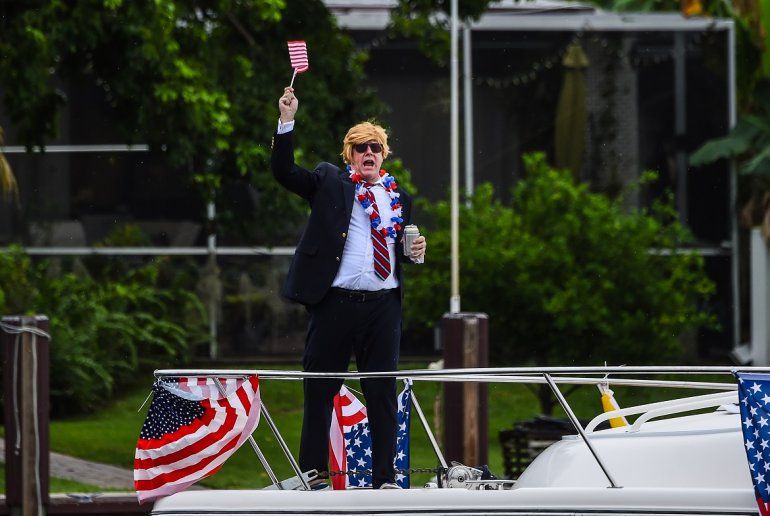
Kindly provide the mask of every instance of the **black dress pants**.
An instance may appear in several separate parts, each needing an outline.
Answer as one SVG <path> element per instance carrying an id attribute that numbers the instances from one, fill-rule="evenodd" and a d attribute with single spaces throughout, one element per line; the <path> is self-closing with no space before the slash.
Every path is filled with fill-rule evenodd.
<path id="1" fill-rule="evenodd" d="M 303 360 L 303 370 L 310 372 L 347 372 L 351 355 L 355 353 L 357 367 L 360 372 L 392 371 L 397 369 L 401 332 L 401 303 L 399 290 L 395 289 L 378 298 L 362 300 L 358 297 L 332 288 L 320 303 L 309 307 L 310 319 Z M 372 439 L 373 487 L 377 488 L 383 483 L 394 482 L 395 474 L 393 463 L 396 448 L 397 418 L 396 378 L 362 379 L 361 384 L 366 403 Z M 328 442 L 334 396 L 338 393 L 343 379 L 304 379 L 304 411 L 299 462 L 303 472 L 314 468 L 320 472 L 328 471 L 329 446 Z"/>

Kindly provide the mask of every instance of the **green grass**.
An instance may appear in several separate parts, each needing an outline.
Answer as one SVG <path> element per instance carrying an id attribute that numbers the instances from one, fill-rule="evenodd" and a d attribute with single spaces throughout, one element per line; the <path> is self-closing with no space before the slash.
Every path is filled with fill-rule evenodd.
<path id="1" fill-rule="evenodd" d="M 128 468 L 132 468 L 135 443 L 146 413 L 147 406 L 137 411 L 148 394 L 152 377 L 147 377 L 147 388 L 128 393 L 106 409 L 90 415 L 51 422 L 51 450 L 82 458 Z M 502 456 L 497 435 L 500 430 L 510 428 L 518 421 L 530 419 L 540 412 L 536 398 L 526 386 L 515 384 L 490 384 L 489 389 L 488 460 L 491 471 L 502 476 Z M 302 384 L 298 381 L 262 379 L 260 385 L 262 398 L 293 454 L 297 458 L 302 416 Z M 250 446 L 246 445 L 236 452 L 218 473 L 200 483 L 211 488 L 253 488 L 268 485 L 269 480 Z M 254 437 L 280 479 L 294 475 L 263 419 L 255 432 Z M 695 395 L 703 392 L 618 387 L 614 389 L 620 406 L 628 406 L 680 395 Z M 411 463 L 413 467 L 436 467 L 437 461 L 417 416 L 413 413 Z M 589 419 L 601 411 L 599 394 L 595 386 L 582 386 L 569 396 L 569 402 L 578 417 Z M 441 386 L 437 383 L 416 381 L 414 389 L 430 425 L 434 428 L 434 402 Z M 413 476 L 412 485 L 421 486 L 430 475 L 422 474 Z M 52 483 L 52 489 L 69 491 L 74 488 Z M 402 364 L 401 369 L 422 367 L 422 364 Z M 559 406 L 553 415 L 564 417 Z M 78 490 L 93 491 L 99 488 L 85 487 Z M 354 382 L 351 387 L 360 390 Z"/>
<path id="2" fill-rule="evenodd" d="M 51 450 L 81 458 L 128 468 L 132 468 L 136 441 L 146 414 L 147 406 L 143 407 L 141 412 L 136 411 L 150 391 L 148 390 L 134 391 L 119 399 L 106 409 L 90 415 L 61 420 L 50 421 L 50 436 Z"/>

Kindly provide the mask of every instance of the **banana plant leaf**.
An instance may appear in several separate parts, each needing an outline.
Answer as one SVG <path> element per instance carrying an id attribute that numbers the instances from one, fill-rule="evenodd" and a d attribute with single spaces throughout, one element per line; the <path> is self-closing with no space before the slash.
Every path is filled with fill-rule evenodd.
<path id="1" fill-rule="evenodd" d="M 750 115 L 742 115 L 733 129 L 727 136 L 710 140 L 704 144 L 690 156 L 690 165 L 697 166 L 705 165 L 720 159 L 725 159 L 749 157 L 739 168 L 740 173 L 749 175 L 756 174 L 763 175 L 770 174 L 770 116 Z"/>
<path id="2" fill-rule="evenodd" d="M 751 122 L 747 117 L 741 117 L 731 132 L 726 136 L 708 141 L 694 152 L 689 159 L 690 164 L 694 166 L 699 166 L 711 163 L 719 159 L 727 159 L 740 156 L 749 151 L 753 146 L 754 141 L 762 131 L 756 124 Z"/>
<path id="3" fill-rule="evenodd" d="M 739 174 L 746 175 L 770 176 L 770 146 L 765 146 L 764 149 L 755 156 L 742 165 L 739 169 Z"/>

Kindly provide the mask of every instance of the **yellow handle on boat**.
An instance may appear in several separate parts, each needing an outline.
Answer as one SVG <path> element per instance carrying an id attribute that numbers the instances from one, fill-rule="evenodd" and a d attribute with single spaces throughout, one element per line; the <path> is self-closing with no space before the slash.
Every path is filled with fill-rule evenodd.
<path id="1" fill-rule="evenodd" d="M 604 412 L 609 412 L 620 409 L 620 408 L 614 397 L 614 392 L 609 388 L 607 384 L 599 384 L 598 387 L 601 393 L 601 401 Z M 610 426 L 613 428 L 628 426 L 629 424 L 625 417 L 617 417 L 609 419 Z"/>

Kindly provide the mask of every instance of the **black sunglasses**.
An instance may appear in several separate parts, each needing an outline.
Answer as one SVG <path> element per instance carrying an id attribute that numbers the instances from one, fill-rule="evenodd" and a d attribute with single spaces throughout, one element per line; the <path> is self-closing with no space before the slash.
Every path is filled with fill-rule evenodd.
<path id="1" fill-rule="evenodd" d="M 382 152 L 383 148 L 381 144 L 375 142 L 373 143 L 363 143 L 352 145 L 355 151 L 362 154 L 366 152 L 369 147 L 373 153 L 378 153 Z"/>

